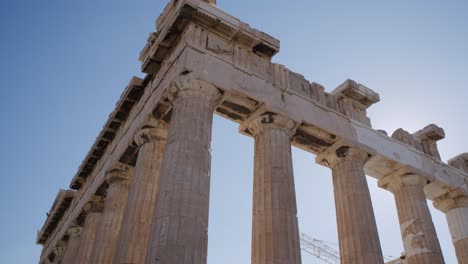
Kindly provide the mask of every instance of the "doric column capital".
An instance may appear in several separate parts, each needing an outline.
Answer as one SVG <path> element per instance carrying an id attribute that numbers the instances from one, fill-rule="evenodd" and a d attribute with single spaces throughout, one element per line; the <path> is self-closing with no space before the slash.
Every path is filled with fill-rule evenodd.
<path id="1" fill-rule="evenodd" d="M 82 227 L 76 225 L 72 225 L 74 226 L 69 227 L 66 232 L 67 235 L 70 236 L 74 236 L 80 234 L 82 230 Z"/>
<path id="2" fill-rule="evenodd" d="M 168 128 L 167 124 L 161 121 L 157 121 L 152 119 L 150 121 L 146 122 L 142 129 L 138 131 L 135 135 L 134 140 L 136 144 L 140 147 L 147 143 L 157 141 L 164 141 L 167 139 L 168 133 Z"/>
<path id="3" fill-rule="evenodd" d="M 427 183 L 427 179 L 422 176 L 414 174 L 400 174 L 396 173 L 398 174 L 391 174 L 386 176 L 378 181 L 378 186 L 387 190 L 393 193 L 394 192 L 398 190 L 403 186 L 408 185 L 420 185 L 422 189 Z"/>
<path id="4" fill-rule="evenodd" d="M 291 137 L 294 135 L 296 128 L 296 123 L 291 119 L 284 116 L 272 113 L 268 113 L 260 116 L 256 118 L 248 125 L 250 132 L 254 135 L 258 135 L 262 131 L 269 128 L 282 129 Z"/>
<path id="5" fill-rule="evenodd" d="M 365 151 L 358 148 L 347 146 L 342 146 L 336 150 L 336 155 L 338 158 L 342 158 L 350 160 L 352 160 L 367 161 L 368 157 L 368 153 Z"/>
<path id="6" fill-rule="evenodd" d="M 361 162 L 364 166 L 370 156 L 367 151 L 348 143 L 339 141 L 321 153 L 316 157 L 316 162 L 323 166 L 328 167 L 332 169 L 341 162 L 346 161 L 356 161 Z"/>
<path id="7" fill-rule="evenodd" d="M 66 249 L 66 247 L 64 246 L 56 246 L 56 247 L 52 249 L 54 250 L 52 250 L 56 256 L 62 256 L 64 253 Z"/>
<path id="8" fill-rule="evenodd" d="M 361 149 L 355 147 L 345 146 L 341 146 L 334 151 L 336 152 L 332 154 L 327 157 L 327 161 L 331 168 L 335 167 L 336 164 L 343 161 L 358 161 L 364 163 L 366 162 L 369 157 L 369 154 L 365 151 Z"/>
<path id="9" fill-rule="evenodd" d="M 172 101 L 182 98 L 196 96 L 200 96 L 205 97 L 214 102 L 218 101 L 221 97 L 222 93 L 216 87 L 209 83 L 201 80 L 190 78 L 185 78 L 181 77 L 173 81 L 170 89 L 171 95 L 169 99 Z"/>
<path id="10" fill-rule="evenodd" d="M 104 203 L 102 202 L 89 202 L 83 207 L 83 211 L 85 214 L 96 213 L 100 213 L 103 211 L 104 207 Z"/>
<path id="11" fill-rule="evenodd" d="M 133 174 L 133 167 L 130 166 L 119 162 L 116 162 L 106 173 L 106 182 L 110 185 L 121 182 L 130 180 Z"/>
<path id="12" fill-rule="evenodd" d="M 461 208 L 468 208 L 468 195 L 461 190 L 455 190 L 447 193 L 434 199 L 433 202 L 434 207 L 443 212 L 446 213 L 454 209 Z"/>

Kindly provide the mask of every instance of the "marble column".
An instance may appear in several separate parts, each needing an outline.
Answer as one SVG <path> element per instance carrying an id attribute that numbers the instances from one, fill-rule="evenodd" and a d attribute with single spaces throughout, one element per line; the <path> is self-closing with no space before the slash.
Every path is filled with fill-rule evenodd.
<path id="1" fill-rule="evenodd" d="M 159 264 L 202 264 L 207 263 L 208 222 L 209 206 L 211 160 L 211 140 L 213 112 L 220 95 L 218 89 L 207 83 L 199 80 L 192 79 L 174 82 L 171 89 L 174 93 L 173 110 L 165 155 L 161 172 L 160 186 L 151 234 L 151 243 L 149 249 L 149 255 L 146 263 Z"/>
<path id="2" fill-rule="evenodd" d="M 74 261 L 70 262 L 71 263 L 81 264 L 86 263 L 90 263 L 90 259 L 93 247 L 95 246 L 95 241 L 98 227 L 102 218 L 103 206 L 103 202 L 91 202 L 84 206 L 83 210 L 86 216 L 83 226 L 83 230 L 81 235 L 79 249 Z"/>
<path id="3" fill-rule="evenodd" d="M 62 263 L 66 264 L 67 263 L 74 263 L 75 258 L 78 252 L 80 245 L 82 228 L 75 224 L 73 224 L 66 232 L 66 233 L 68 237 L 68 242 L 67 242 L 65 251 L 62 259 Z"/>
<path id="4" fill-rule="evenodd" d="M 109 185 L 104 203 L 104 209 L 102 219 L 100 223 L 96 237 L 95 246 L 92 251 L 90 263 L 112 263 L 117 247 L 117 242 L 126 204 L 128 197 L 130 179 L 133 174 L 133 168 L 127 165 L 121 163 L 117 163 L 106 173 L 106 182 Z"/>
<path id="5" fill-rule="evenodd" d="M 344 146 L 337 149 L 335 153 L 328 159 L 332 171 L 338 230 L 340 255 L 341 264 L 372 263 L 374 264 L 383 263 L 383 259 L 379 237 L 374 214 L 370 195 L 364 170 L 364 165 L 368 158 L 368 154 L 360 149 Z"/>
<path id="6" fill-rule="evenodd" d="M 139 147 L 137 162 L 134 171 L 134 175 L 131 181 L 127 204 L 122 222 L 117 249 L 113 263 L 117 264 L 140 263 L 145 263 L 150 236 L 151 225 L 153 221 L 153 214 L 156 202 L 159 182 L 161 165 L 167 137 L 167 126 L 161 122 L 154 121 L 145 125 L 145 127 L 136 134 L 134 139 Z"/>
<path id="7" fill-rule="evenodd" d="M 268 264 L 279 263 L 301 264 L 300 243 L 298 224 L 296 200 L 291 151 L 291 139 L 295 129 L 295 122 L 285 117 L 272 114 L 267 114 L 259 117 L 252 122 L 249 127 L 255 138 L 254 190 L 253 195 L 253 214 L 252 247 L 251 264 Z"/>
<path id="8" fill-rule="evenodd" d="M 454 246 L 459 264 L 468 264 L 468 196 L 462 192 L 456 191 L 452 191 L 434 200 L 434 206 L 445 213 Z"/>
<path id="9" fill-rule="evenodd" d="M 440 245 L 428 206 L 424 190 L 427 180 L 419 175 L 410 174 L 402 176 L 389 176 L 384 178 L 379 181 L 379 186 L 388 190 L 394 194 L 400 224 L 400 228 L 406 257 L 407 264 L 431 263 L 436 264 L 445 263 Z"/>

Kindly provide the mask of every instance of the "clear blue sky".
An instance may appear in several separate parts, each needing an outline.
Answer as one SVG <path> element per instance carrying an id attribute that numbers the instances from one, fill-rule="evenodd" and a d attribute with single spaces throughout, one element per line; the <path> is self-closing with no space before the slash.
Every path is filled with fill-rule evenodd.
<path id="1" fill-rule="evenodd" d="M 2 182 L 0 186 L 0 234 L 0 263 L 17 264 L 38 262 L 41 247 L 35 245 L 36 231 L 40 229 L 59 189 L 66 188 L 132 75 L 142 76 L 137 58 L 149 32 L 154 31 L 154 21 L 168 1 L 154 0 L 47 1 L 5 0 L 0 3 L 0 75 L 2 94 L 0 98 L 1 142 L 0 163 L 2 170 Z M 382 100 L 369 111 L 374 127 L 392 132 L 400 126 L 412 132 L 434 122 L 445 128 L 447 137 L 439 146 L 444 161 L 467 150 L 468 48 L 468 5 L 466 1 L 403 0 L 387 1 L 340 1 L 218 0 L 220 8 L 281 40 L 281 52 L 273 59 L 304 75 L 311 81 L 322 83 L 329 91 L 349 77 L 379 92 Z M 253 149 L 252 140 L 237 133 L 237 125 L 217 117 L 214 122 L 212 186 L 210 219 L 209 264 L 250 263 L 250 246 Z M 315 165 L 314 156 L 294 149 L 294 164 L 298 202 L 300 229 L 314 237 L 337 243 L 337 235 L 330 170 Z M 375 180 L 368 178 L 384 254 L 398 256 L 403 251 L 393 197 L 388 193 L 377 188 Z M 432 209 L 434 220 L 448 264 L 457 263 L 444 215 Z M 313 258 L 304 256 L 303 263 L 321 263 Z"/>

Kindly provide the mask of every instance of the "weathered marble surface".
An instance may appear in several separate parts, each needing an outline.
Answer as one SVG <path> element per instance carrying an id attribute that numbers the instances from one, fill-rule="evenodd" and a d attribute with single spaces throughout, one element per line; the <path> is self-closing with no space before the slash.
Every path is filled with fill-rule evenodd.
<path id="1" fill-rule="evenodd" d="M 250 129 L 254 135 L 255 141 L 255 152 L 253 202 L 253 219 L 251 264 L 281 263 L 300 264 L 301 260 L 300 244 L 295 190 L 291 148 L 291 137 L 296 127 L 295 123 L 287 118 L 275 115 L 263 115 L 254 120 L 250 125 Z"/>
<path id="2" fill-rule="evenodd" d="M 82 165 L 72 181 L 71 188 L 77 189 L 76 194 L 53 231 L 44 241 L 43 260 L 53 251 L 66 235 L 69 228 L 80 216 L 84 208 L 100 189 L 106 179 L 106 173 L 115 163 L 123 160 L 132 166 L 132 150 L 135 146 L 134 137 L 144 126 L 150 116 L 170 123 L 177 114 L 171 84 L 174 80 L 183 78 L 212 86 L 223 93 L 216 103 L 209 103 L 195 96 L 194 102 L 186 101 L 185 117 L 177 117 L 188 124 L 189 118 L 201 119 L 193 111 L 203 111 L 203 122 L 194 126 L 192 133 L 200 133 L 196 129 L 203 128 L 204 134 L 210 134 L 207 123 L 209 110 L 199 105 L 193 105 L 191 113 L 188 104 L 204 103 L 209 106 L 210 114 L 214 112 L 241 124 L 240 132 L 253 137 L 247 128 L 252 120 L 266 113 L 272 113 L 290 118 L 297 126 L 290 144 L 319 155 L 316 162 L 326 165 L 326 158 L 340 147 L 345 145 L 360 149 L 371 155 L 368 160 L 361 164 L 364 168 L 363 173 L 357 164 L 350 167 L 361 181 L 364 173 L 378 179 L 401 171 L 419 175 L 431 183 L 424 187 L 425 197 L 445 204 L 455 199 L 460 206 L 446 210 L 450 228 L 456 230 L 454 242 L 460 254 L 467 251 L 464 238 L 466 207 L 460 203 L 468 193 L 467 172 L 462 170 L 468 164 L 464 161 L 455 161 L 448 165 L 441 161 L 437 149 L 436 141 L 441 139 L 443 132 L 435 127 L 428 127 L 411 135 L 419 144 L 413 145 L 402 142 L 372 128 L 366 113 L 367 108 L 378 101 L 378 94 L 363 85 L 348 79 L 330 94 L 319 84 L 311 82 L 281 65 L 272 63 L 271 59 L 279 50 L 279 40 L 257 30 L 216 8 L 215 1 L 179 0 L 170 2 L 157 23 L 157 32 L 152 33 L 140 57 L 143 71 L 148 74 L 144 79 L 133 78 Z M 190 252 L 203 262 L 204 244 Z M 206 213 L 195 216 L 203 220 L 198 225 L 193 225 L 191 230 L 204 226 L 207 209 L 202 209 Z M 199 166 L 188 159 L 177 161 L 184 166 L 195 167 Z M 172 157 L 184 146 L 173 143 Z M 201 147 L 199 160 L 206 156 L 206 150 Z M 159 144 L 159 160 L 162 160 L 163 148 Z M 196 142 L 201 146 L 209 146 L 205 138 L 203 142 Z M 209 171 L 208 165 L 204 163 L 202 171 Z M 177 185 L 166 190 L 181 190 Z M 175 204 L 178 199 L 174 198 L 169 204 Z M 206 201 L 199 197 L 205 203 L 197 208 L 204 208 Z M 192 175 L 186 171 L 179 175 Z M 372 249 L 374 256 L 378 250 Z"/>
<path id="3" fill-rule="evenodd" d="M 406 258 L 406 263 L 410 264 L 427 263 L 445 263 L 440 245 L 423 189 L 427 182 L 422 176 L 408 174 L 410 175 L 393 175 L 385 178 L 379 181 L 379 186 L 385 188 L 394 194 L 400 225 L 401 234 Z"/>

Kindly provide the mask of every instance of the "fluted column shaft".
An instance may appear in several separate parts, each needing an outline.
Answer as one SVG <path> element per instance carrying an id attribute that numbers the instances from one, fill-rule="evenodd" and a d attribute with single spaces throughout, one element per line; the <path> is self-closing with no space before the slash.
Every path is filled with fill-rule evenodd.
<path id="1" fill-rule="evenodd" d="M 119 163 L 111 168 L 107 173 L 106 180 L 109 186 L 107 192 L 104 204 L 104 209 L 102 219 L 100 223 L 96 237 L 95 246 L 92 251 L 90 263 L 112 263 L 117 247 L 119 233 L 128 196 L 129 186 L 129 181 L 133 173 L 131 168 L 127 165 Z"/>
<path id="2" fill-rule="evenodd" d="M 167 135 L 167 127 L 162 123 L 157 123 L 145 128 L 138 132 L 135 136 L 135 141 L 139 147 L 139 151 L 136 165 L 134 171 L 134 177 L 132 178 L 126 207 L 123 218 L 118 243 L 117 250 L 113 263 L 117 264 L 140 263 L 145 263 L 148 246 L 150 242 L 150 232 L 153 221 L 153 212 L 156 205 L 156 200 L 159 184 L 160 172 Z"/>
<path id="3" fill-rule="evenodd" d="M 341 147 L 336 152 L 336 156 L 334 160 L 331 164 L 333 175 L 333 181 L 339 239 L 340 257 L 342 264 L 383 263 L 383 258 L 374 214 L 370 195 L 365 174 L 363 169 L 367 158 L 367 153 L 358 149 L 346 147 Z"/>
<path id="4" fill-rule="evenodd" d="M 175 93 L 171 123 L 161 174 L 160 184 L 151 236 L 150 253 L 146 263 L 159 264 L 202 264 L 207 262 L 207 242 L 210 184 L 211 156 L 211 149 L 212 117 L 216 100 L 220 95 L 218 90 L 210 84 L 193 79 L 184 81 L 175 82 L 172 88 Z"/>
<path id="5" fill-rule="evenodd" d="M 446 217 L 449 227 L 456 253 L 459 264 L 468 264 L 468 196 L 458 193 L 455 190 L 453 193 L 449 193 L 445 195 L 434 200 L 434 206 L 438 209 L 446 213 Z"/>
<path id="6" fill-rule="evenodd" d="M 424 187 L 426 184 L 426 178 L 416 175 L 411 174 L 402 176 L 395 176 L 390 179 L 387 185 L 382 187 L 386 188 L 394 194 L 400 224 L 401 234 L 403 241 L 407 264 L 417 264 L 432 263 L 436 264 L 445 263 L 437 235 L 427 203 L 426 197 L 424 193 Z"/>
<path id="7" fill-rule="evenodd" d="M 456 208 L 449 211 L 446 215 L 447 220 L 449 225 L 450 232 L 452 236 L 452 240 L 455 248 L 457 257 L 460 264 L 468 264 L 468 206 L 463 208 Z"/>
<path id="8" fill-rule="evenodd" d="M 253 219 L 251 264 L 301 264 L 300 244 L 293 170 L 291 148 L 291 137 L 295 126 L 294 122 L 284 117 L 275 115 L 264 115 L 251 122 L 250 129 L 255 136 L 254 192 L 253 197 Z"/>
<path id="9" fill-rule="evenodd" d="M 79 264 L 90 263 L 90 259 L 93 248 L 95 245 L 96 236 L 99 225 L 102 218 L 103 204 L 102 202 L 93 202 L 87 204 L 84 209 L 86 216 L 83 227 L 83 230 L 81 235 L 79 249 L 74 261 L 69 262 Z"/>
<path id="10" fill-rule="evenodd" d="M 80 246 L 81 234 L 82 228 L 78 226 L 72 226 L 67 230 L 68 240 L 64 254 L 62 259 L 62 263 L 66 264 L 67 263 L 74 263 L 75 257 L 77 254 Z"/>

